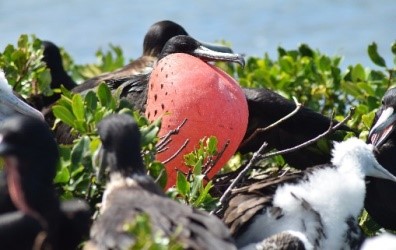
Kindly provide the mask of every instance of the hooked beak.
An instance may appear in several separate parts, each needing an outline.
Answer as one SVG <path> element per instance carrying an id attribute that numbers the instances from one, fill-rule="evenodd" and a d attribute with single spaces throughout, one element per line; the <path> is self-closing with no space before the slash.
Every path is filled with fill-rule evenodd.
<path id="1" fill-rule="evenodd" d="M 366 176 L 370 176 L 378 178 L 390 180 L 394 182 L 396 182 L 396 177 L 386 169 L 380 165 L 376 160 L 374 164 L 374 165 L 370 172 L 366 174 L 368 175 Z"/>
<path id="2" fill-rule="evenodd" d="M 10 92 L 0 90 L 0 120 L 1 120 L 10 115 L 14 113 L 19 113 L 23 115 L 25 115 L 37 117 L 43 120 L 44 120 L 44 117 L 42 113 L 27 104 L 18 98 Z"/>
<path id="3" fill-rule="evenodd" d="M 239 54 L 224 52 L 220 52 L 209 48 L 204 45 L 202 45 L 193 51 L 193 55 L 194 55 L 200 58 L 205 61 L 219 61 L 232 62 L 237 63 L 243 67 L 245 66 L 245 61 L 243 56 Z"/>
<path id="4" fill-rule="evenodd" d="M 13 94 L 12 90 L 5 77 L 4 73 L 0 68 L 0 120 L 4 119 L 8 116 L 17 113 L 24 115 L 34 116 L 44 120 L 44 117 L 42 113 L 27 104 Z"/>
<path id="5" fill-rule="evenodd" d="M 213 43 L 209 43 L 200 41 L 198 42 L 203 45 L 205 47 L 211 50 L 224 53 L 233 53 L 233 50 L 230 48 L 226 46 L 218 44 Z"/>
<path id="6" fill-rule="evenodd" d="M 393 107 L 387 107 L 381 114 L 377 121 L 374 125 L 370 131 L 368 136 L 370 143 L 374 145 L 378 149 L 385 141 L 393 131 L 395 129 L 396 121 L 396 115 Z"/>

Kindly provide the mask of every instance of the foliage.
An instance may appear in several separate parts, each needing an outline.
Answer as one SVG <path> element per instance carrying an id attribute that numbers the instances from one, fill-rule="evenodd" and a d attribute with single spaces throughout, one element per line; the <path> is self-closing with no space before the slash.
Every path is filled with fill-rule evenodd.
<path id="1" fill-rule="evenodd" d="M 63 49 L 61 49 L 61 53 L 63 60 L 63 64 L 66 70 L 72 77 L 76 81 L 83 81 L 101 74 L 106 72 L 110 72 L 115 70 L 121 67 L 125 64 L 125 58 L 122 49 L 118 46 L 110 44 L 109 47 L 110 47 L 108 51 L 101 49 L 97 50 L 95 54 L 98 62 L 82 65 L 77 65 L 69 54 Z"/>
<path id="2" fill-rule="evenodd" d="M 377 68 L 370 68 L 363 64 L 350 65 L 344 69 L 340 67 L 342 57 L 325 55 L 305 44 L 300 45 L 297 49 L 289 50 L 279 47 L 277 58 L 273 59 L 266 54 L 262 57 L 248 57 L 246 65 L 244 69 L 225 63 L 217 63 L 217 65 L 236 78 L 242 86 L 254 88 L 268 88 L 289 99 L 295 97 L 306 106 L 325 115 L 329 115 L 334 111 L 338 120 L 344 118 L 352 106 L 356 107 L 355 114 L 347 124 L 357 131 L 362 139 L 366 137 L 376 110 L 380 105 L 382 96 L 388 88 L 395 85 L 396 43 L 391 46 L 390 52 L 394 57 L 394 63 L 386 62 L 378 52 L 376 43 L 368 45 L 367 54 Z M 87 199 L 93 207 L 100 199 L 103 189 L 96 181 L 93 157 L 100 144 L 96 131 L 96 124 L 105 116 L 112 113 L 127 113 L 134 116 L 141 130 L 144 161 L 151 175 L 164 187 L 166 180 L 166 173 L 162 164 L 155 160 L 155 146 L 158 141 L 157 135 L 160 125 L 160 120 L 150 124 L 147 119 L 131 109 L 130 105 L 119 97 L 119 91 L 112 92 L 103 84 L 84 95 L 75 94 L 63 89 L 61 98 L 53 108 L 54 115 L 58 118 L 56 124 L 61 121 L 71 127 L 71 133 L 77 137 L 72 145 L 60 145 L 61 159 L 55 181 L 63 199 L 78 197 Z M 25 97 L 36 93 L 52 94 L 49 88 L 50 76 L 45 64 L 41 62 L 42 54 L 41 42 L 33 36 L 22 35 L 18 41 L 17 47 L 9 44 L 0 55 L 0 68 L 3 68 L 10 83 L 14 89 Z M 177 185 L 169 191 L 169 196 L 182 202 L 207 210 L 212 210 L 216 204 L 215 198 L 210 195 L 211 182 L 206 183 L 201 171 L 207 160 L 218 152 L 216 138 L 204 138 L 195 151 L 185 156 L 186 164 L 191 167 L 191 173 L 187 177 L 181 173 L 178 174 Z M 98 62 L 79 66 L 65 50 L 61 50 L 66 70 L 78 82 L 107 71 L 115 70 L 124 64 L 126 60 L 120 47 L 110 45 L 110 51 L 97 50 Z M 139 218 L 128 227 L 128 231 L 143 230 L 140 234 L 147 236 L 154 249 L 162 249 L 162 240 L 157 241 L 156 236 L 146 224 L 148 218 L 143 216 Z M 361 224 L 366 234 L 373 235 L 379 228 L 363 213 Z M 261 164 L 271 170 L 280 165 L 287 166 L 282 157 L 278 156 Z M 228 164 L 227 171 L 234 169 L 250 156 L 236 154 Z"/>
<path id="3" fill-rule="evenodd" d="M 165 171 L 163 165 L 154 160 L 155 154 L 155 145 L 157 141 L 157 134 L 159 130 L 160 120 L 150 124 L 146 118 L 142 116 L 137 112 L 133 112 L 129 104 L 119 98 L 119 92 L 112 93 L 106 84 L 100 84 L 95 91 L 91 90 L 84 95 L 73 93 L 63 89 L 61 99 L 52 108 L 54 114 L 57 119 L 56 124 L 61 121 L 71 127 L 70 133 L 76 135 L 77 137 L 72 145 L 60 145 L 61 159 L 61 163 L 55 181 L 59 186 L 61 197 L 68 199 L 72 197 L 77 197 L 86 199 L 94 209 L 96 203 L 101 200 L 103 188 L 96 180 L 96 168 L 93 159 L 100 145 L 100 141 L 96 133 L 96 126 L 104 117 L 112 113 L 124 113 L 129 114 L 134 117 L 138 124 L 142 135 L 141 143 L 144 161 L 148 167 L 149 171 L 154 177 L 158 177 L 160 173 Z M 163 185 L 167 178 L 160 178 Z"/>
<path id="4" fill-rule="evenodd" d="M 150 217 L 146 214 L 140 214 L 130 223 L 124 225 L 124 230 L 129 234 L 133 235 L 135 240 L 134 244 L 128 249 L 133 250 L 143 249 L 154 250 L 163 250 L 167 249 L 172 250 L 180 250 L 184 249 L 181 244 L 177 240 L 177 232 L 175 235 L 168 237 L 161 231 L 153 232 L 150 222 Z M 180 227 L 179 230 L 183 230 Z"/>
<path id="5" fill-rule="evenodd" d="M 205 172 L 209 166 L 213 161 L 218 153 L 217 150 L 217 140 L 214 136 L 207 138 L 200 139 L 199 146 L 194 151 L 184 156 L 185 164 L 191 168 L 190 172 L 187 175 L 179 171 L 177 174 L 176 186 L 167 191 L 171 197 L 178 199 L 183 202 L 194 207 L 203 208 L 209 211 L 214 209 L 216 204 L 217 200 L 210 195 L 209 191 L 213 186 L 212 181 L 208 182 L 205 178 Z"/>
<path id="6" fill-rule="evenodd" d="M 45 63 L 41 60 L 43 56 L 43 51 L 41 41 L 34 36 L 30 36 L 30 40 L 28 35 L 21 35 L 16 46 L 10 44 L 5 47 L 4 51 L 0 53 L 0 68 L 3 69 L 8 79 L 9 84 L 12 86 L 13 90 L 17 92 L 26 98 L 29 95 L 43 93 L 46 95 L 52 95 L 52 91 L 50 87 L 50 83 L 51 77 L 49 71 L 46 67 Z"/>

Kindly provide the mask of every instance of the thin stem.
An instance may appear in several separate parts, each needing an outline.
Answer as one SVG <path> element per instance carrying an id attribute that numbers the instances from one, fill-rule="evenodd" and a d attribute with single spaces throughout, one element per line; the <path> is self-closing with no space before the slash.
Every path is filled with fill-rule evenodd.
<path id="1" fill-rule="evenodd" d="M 166 164 L 167 163 L 176 157 L 187 145 L 189 141 L 189 139 L 186 139 L 182 146 L 170 157 L 162 162 L 162 164 Z"/>
<path id="2" fill-rule="evenodd" d="M 293 97 L 293 99 L 296 105 L 296 107 L 292 112 L 280 119 L 268 126 L 264 128 L 258 128 L 246 139 L 242 142 L 240 147 L 242 147 L 247 143 L 257 136 L 257 134 L 258 134 L 273 128 L 277 126 L 281 123 L 285 121 L 293 116 L 302 108 L 302 104 L 298 102 L 298 100 L 297 99 Z"/>
<path id="3" fill-rule="evenodd" d="M 342 121 L 338 123 L 334 126 L 333 125 L 334 112 L 332 113 L 329 128 L 323 133 L 312 139 L 308 141 L 291 148 L 262 155 L 263 150 L 265 149 L 268 144 L 265 141 L 263 144 L 259 149 L 259 150 L 255 152 L 249 162 L 233 181 L 221 197 L 220 200 L 221 204 L 223 204 L 225 200 L 229 195 L 231 191 L 236 185 L 240 180 L 257 161 L 274 156 L 282 154 L 290 153 L 312 144 L 323 138 L 329 134 L 333 132 L 348 121 L 354 114 L 355 108 L 351 108 L 349 113 Z"/>

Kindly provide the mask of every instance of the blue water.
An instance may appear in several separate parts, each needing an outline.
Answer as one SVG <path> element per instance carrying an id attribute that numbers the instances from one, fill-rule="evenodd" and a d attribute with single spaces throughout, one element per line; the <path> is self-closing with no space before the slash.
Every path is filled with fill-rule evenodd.
<path id="1" fill-rule="evenodd" d="M 152 0 L 126 0 L 110 1 L 88 0 L 1 0 L 0 5 L 0 51 L 9 43 L 15 44 L 20 33 L 35 34 L 40 38 L 50 40 L 63 47 L 69 52 L 78 64 L 95 62 L 95 51 L 99 48 L 107 49 L 110 43 L 121 46 L 128 58 L 136 58 L 141 54 L 143 38 L 149 26 L 158 20 L 169 19 L 182 24 L 189 33 L 200 40 L 211 42 L 223 39 L 232 43 L 234 51 L 251 56 L 262 56 L 265 52 L 275 59 L 277 46 L 282 46 L 288 49 L 297 48 L 299 44 L 304 43 L 329 55 L 343 55 L 343 67 L 351 64 L 362 63 L 366 66 L 373 67 L 367 55 L 367 46 L 373 41 L 377 42 L 380 51 L 391 65 L 393 59 L 390 50 L 390 44 L 396 40 L 396 0 L 373 1 L 369 0 L 261 0 L 229 1 L 197 0 L 193 1 L 171 0 L 158 1 Z"/>

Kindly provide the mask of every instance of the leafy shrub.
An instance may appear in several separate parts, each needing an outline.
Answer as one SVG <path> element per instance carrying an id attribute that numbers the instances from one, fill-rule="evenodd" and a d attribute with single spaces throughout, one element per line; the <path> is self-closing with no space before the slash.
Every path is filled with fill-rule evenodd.
<path id="1" fill-rule="evenodd" d="M 217 63 L 217 65 L 233 76 L 245 87 L 266 87 L 290 99 L 294 97 L 300 102 L 318 112 L 328 116 L 335 110 L 336 119 L 341 120 L 347 115 L 350 107 L 356 106 L 355 115 L 348 122 L 349 126 L 359 132 L 361 138 L 365 139 L 377 108 L 380 104 L 382 96 L 388 88 L 395 85 L 396 42 L 390 47 L 395 59 L 393 63 L 386 62 L 378 53 L 376 43 L 368 45 L 368 56 L 378 68 L 372 69 L 361 64 L 351 65 L 344 69 L 340 67 L 341 57 L 325 55 L 303 44 L 293 51 L 279 47 L 277 59 L 272 59 L 266 54 L 262 57 L 248 57 L 245 69 L 224 63 Z M 142 132 L 142 155 L 151 175 L 163 186 L 166 181 L 166 173 L 162 164 L 155 160 L 155 146 L 158 141 L 157 135 L 160 125 L 160 120 L 150 124 L 147 119 L 131 109 L 130 105 L 119 98 L 119 91 L 111 92 L 104 83 L 95 90 L 90 91 L 83 96 L 62 89 L 62 97 L 52 108 L 58 122 L 62 121 L 71 127 L 71 133 L 77 136 L 72 145 L 60 145 L 61 158 L 55 180 L 62 198 L 67 199 L 78 197 L 87 199 L 93 207 L 101 198 L 103 187 L 96 180 L 95 174 L 96 170 L 93 157 L 100 144 L 96 131 L 96 124 L 105 116 L 111 113 L 128 113 L 134 116 Z M 24 97 L 38 93 L 51 94 L 53 90 L 49 89 L 50 75 L 41 59 L 42 55 L 41 41 L 34 36 L 21 35 L 16 46 L 8 45 L 0 55 L 0 68 L 3 68 L 12 87 Z M 217 199 L 210 192 L 213 182 L 202 183 L 206 180 L 200 171 L 205 164 L 205 161 L 216 153 L 216 138 L 205 138 L 195 151 L 185 157 L 187 165 L 191 166 L 191 175 L 187 177 L 179 172 L 177 186 L 169 191 L 170 197 L 202 209 L 211 210 L 217 205 Z M 80 82 L 95 75 L 118 68 L 126 62 L 121 48 L 111 45 L 109 51 L 99 50 L 96 54 L 99 62 L 85 65 L 76 65 L 67 51 L 61 50 L 66 70 L 76 81 Z M 364 214 L 360 223 L 367 234 L 374 234 L 379 228 Z M 274 166 L 287 166 L 281 156 L 278 156 L 261 163 L 273 172 Z M 239 166 L 250 157 L 236 154 L 225 169 L 232 170 Z M 129 229 L 133 231 L 138 225 L 134 224 Z M 142 217 L 143 222 L 148 220 Z"/>

